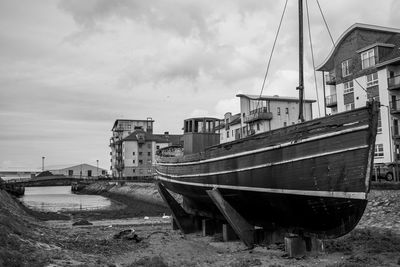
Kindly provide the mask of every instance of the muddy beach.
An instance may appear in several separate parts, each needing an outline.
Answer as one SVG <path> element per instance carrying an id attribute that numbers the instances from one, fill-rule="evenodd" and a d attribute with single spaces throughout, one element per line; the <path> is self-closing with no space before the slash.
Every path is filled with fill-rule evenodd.
<path id="1" fill-rule="evenodd" d="M 113 210 L 93 211 L 84 211 L 73 213 L 47 213 L 33 212 L 24 208 L 4 192 L 0 192 L 0 235 L 0 266 L 276 266 L 399 266 L 400 262 L 400 192 L 393 190 L 375 190 L 370 193 L 371 198 L 361 222 L 354 231 L 344 237 L 334 240 L 325 241 L 325 252 L 296 259 L 287 257 L 282 244 L 265 246 L 261 245 L 249 250 L 239 241 L 224 243 L 221 235 L 208 236 L 204 237 L 199 233 L 184 235 L 177 231 L 171 229 L 168 210 L 162 205 L 139 201 L 137 196 L 145 191 L 153 197 L 153 192 L 148 188 L 135 192 L 134 185 L 122 188 L 123 194 L 115 194 L 118 188 L 102 192 L 118 204 Z M 92 225 L 80 226 L 73 226 L 74 222 L 83 219 L 89 221 Z M 131 197 L 126 192 L 134 193 L 137 197 Z M 131 233 L 125 236 L 120 233 Z"/>

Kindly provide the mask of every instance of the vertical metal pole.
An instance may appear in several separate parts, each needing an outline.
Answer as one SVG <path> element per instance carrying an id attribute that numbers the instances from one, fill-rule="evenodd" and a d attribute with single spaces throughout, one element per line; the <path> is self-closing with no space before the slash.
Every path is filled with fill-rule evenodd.
<path id="1" fill-rule="evenodd" d="M 298 1 L 299 21 L 299 85 L 297 88 L 299 91 L 299 119 L 302 123 L 304 120 L 303 109 L 304 89 L 304 84 L 303 63 L 303 2 L 304 1 L 300 0 Z"/>
<path id="2" fill-rule="evenodd" d="M 42 171 L 44 171 L 44 161 L 45 157 L 43 155 L 42 157 Z"/>
<path id="3" fill-rule="evenodd" d="M 97 177 L 99 177 L 98 167 L 99 161 L 100 160 L 96 160 L 97 166 Z"/>
<path id="4" fill-rule="evenodd" d="M 326 95 L 325 80 L 325 73 L 323 70 L 322 75 L 323 85 L 323 89 L 324 105 L 324 116 L 326 116 L 327 115 L 326 110 Z"/>

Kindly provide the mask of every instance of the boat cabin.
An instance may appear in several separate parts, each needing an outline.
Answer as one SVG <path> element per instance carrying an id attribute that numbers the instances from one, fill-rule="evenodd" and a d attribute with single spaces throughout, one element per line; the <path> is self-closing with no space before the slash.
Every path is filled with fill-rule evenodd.
<path id="1" fill-rule="evenodd" d="M 219 139 L 220 139 L 218 127 L 220 123 L 220 119 L 207 117 L 203 117 L 199 118 L 191 118 L 184 120 L 184 134 L 183 138 L 184 142 L 184 154 L 186 155 L 196 153 L 203 151 L 207 147 L 219 144 Z"/>

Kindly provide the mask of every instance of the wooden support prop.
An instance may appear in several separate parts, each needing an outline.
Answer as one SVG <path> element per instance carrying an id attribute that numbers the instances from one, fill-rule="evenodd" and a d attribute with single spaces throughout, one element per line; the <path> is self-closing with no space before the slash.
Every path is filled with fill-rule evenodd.
<path id="1" fill-rule="evenodd" d="M 323 252 L 324 252 L 324 245 L 323 241 L 314 237 L 301 236 L 297 235 L 293 235 L 285 237 L 285 250 L 289 255 L 289 257 L 301 257 L 307 254 L 317 254 Z"/>
<path id="2" fill-rule="evenodd" d="M 173 219 L 180 230 L 185 234 L 196 232 L 196 228 L 191 217 L 172 196 L 165 188 L 160 182 L 156 182 L 156 184 L 158 191 L 166 204 L 167 204 L 170 209 L 172 213 Z"/>
<path id="3" fill-rule="evenodd" d="M 291 236 L 285 237 L 285 250 L 287 254 L 288 252 L 289 257 L 293 258 L 294 257 L 301 257 L 305 255 L 306 253 L 306 243 L 305 239 L 299 236 L 295 235 L 293 236 Z"/>
<path id="4" fill-rule="evenodd" d="M 238 236 L 237 235 L 233 229 L 229 224 L 223 224 L 222 227 L 222 231 L 223 241 L 226 242 L 236 240 L 238 240 Z"/>
<path id="5" fill-rule="evenodd" d="M 214 188 L 213 190 L 207 190 L 207 193 L 223 215 L 235 232 L 240 239 L 251 249 L 254 245 L 254 226 L 248 223 L 229 203 L 223 198 L 218 189 Z"/>

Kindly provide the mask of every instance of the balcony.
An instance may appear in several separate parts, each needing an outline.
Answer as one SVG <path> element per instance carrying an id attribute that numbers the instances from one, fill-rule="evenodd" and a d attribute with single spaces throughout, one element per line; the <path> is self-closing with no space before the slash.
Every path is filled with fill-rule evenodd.
<path id="1" fill-rule="evenodd" d="M 327 96 L 326 99 L 326 107 L 331 107 L 329 108 L 337 106 L 337 95 L 335 94 L 333 95 Z"/>
<path id="2" fill-rule="evenodd" d="M 400 89 L 400 75 L 399 75 L 392 77 L 388 78 L 388 89 L 391 90 Z"/>
<path id="3" fill-rule="evenodd" d="M 119 171 L 123 170 L 124 168 L 124 163 L 117 163 L 115 166 L 115 168 Z"/>
<path id="4" fill-rule="evenodd" d="M 272 113 L 268 111 L 266 107 L 262 107 L 257 109 L 251 110 L 249 115 L 244 117 L 244 123 L 248 123 L 259 120 L 271 120 L 273 116 L 272 117 Z"/>
<path id="5" fill-rule="evenodd" d="M 336 77 L 332 75 L 326 75 L 325 78 L 325 84 L 328 85 L 334 85 L 335 87 L 336 83 Z"/>

